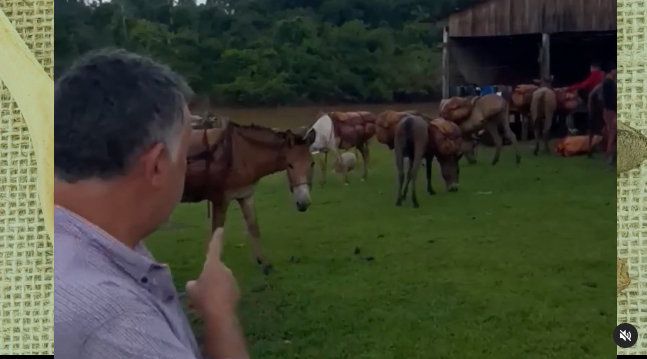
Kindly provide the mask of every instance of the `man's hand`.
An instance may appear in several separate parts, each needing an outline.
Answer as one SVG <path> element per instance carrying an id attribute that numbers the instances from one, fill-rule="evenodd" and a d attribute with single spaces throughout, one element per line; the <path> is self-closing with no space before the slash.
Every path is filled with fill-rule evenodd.
<path id="1" fill-rule="evenodd" d="M 223 228 L 218 228 L 213 234 L 209 244 L 206 259 L 201 273 L 197 280 L 189 281 L 186 285 L 186 291 L 191 304 L 201 316 L 208 317 L 222 315 L 235 315 L 236 306 L 239 299 L 239 292 L 236 281 L 230 269 L 224 265 L 221 260 L 221 255 L 223 244 Z"/>
<path id="2" fill-rule="evenodd" d="M 205 325 L 204 335 L 205 351 L 209 357 L 216 359 L 222 358 L 241 359 L 249 358 L 244 340 L 236 314 L 236 309 L 239 298 L 239 290 L 235 279 L 232 274 L 231 270 L 224 265 L 221 260 L 221 255 L 223 244 L 223 228 L 218 228 L 213 234 L 208 247 L 206 259 L 202 272 L 196 280 L 190 281 L 186 284 L 186 291 L 190 304 L 203 318 Z"/>

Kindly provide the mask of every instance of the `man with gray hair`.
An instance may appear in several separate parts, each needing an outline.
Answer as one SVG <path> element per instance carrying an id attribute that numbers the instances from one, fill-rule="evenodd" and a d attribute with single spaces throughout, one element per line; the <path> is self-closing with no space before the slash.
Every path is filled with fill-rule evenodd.
<path id="1" fill-rule="evenodd" d="M 147 58 L 120 50 L 105 50 L 87 55 L 68 70 L 55 84 L 55 243 L 55 356 L 62 358 L 198 358 L 202 356 L 181 306 L 168 266 L 156 262 L 143 244 L 143 240 L 167 220 L 182 196 L 191 126 L 187 103 L 193 94 L 184 80 L 169 69 Z M 204 353 L 211 358 L 245 359 L 248 355 L 236 314 L 238 290 L 231 272 L 220 260 L 223 230 L 217 230 L 212 238 L 203 270 L 198 279 L 187 283 L 187 296 L 205 323 Z"/>

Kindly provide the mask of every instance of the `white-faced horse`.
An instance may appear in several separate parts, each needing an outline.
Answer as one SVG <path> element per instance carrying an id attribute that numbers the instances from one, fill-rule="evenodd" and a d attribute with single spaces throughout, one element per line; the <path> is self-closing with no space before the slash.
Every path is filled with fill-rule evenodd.
<path id="1" fill-rule="evenodd" d="M 322 174 L 322 185 L 326 182 L 327 161 L 328 153 L 332 153 L 335 157 L 337 162 L 341 163 L 341 150 L 347 150 L 355 148 L 362 154 L 364 167 L 363 175 L 362 179 L 365 180 L 367 176 L 367 165 L 369 158 L 369 152 L 368 143 L 375 133 L 375 126 L 376 116 L 369 112 L 332 112 L 321 114 L 309 131 L 314 131 L 316 135 L 313 143 L 310 148 L 313 153 L 323 153 L 323 158 L 320 162 Z M 342 168 L 342 174 L 344 178 L 344 182 L 348 185 L 348 172 Z"/>

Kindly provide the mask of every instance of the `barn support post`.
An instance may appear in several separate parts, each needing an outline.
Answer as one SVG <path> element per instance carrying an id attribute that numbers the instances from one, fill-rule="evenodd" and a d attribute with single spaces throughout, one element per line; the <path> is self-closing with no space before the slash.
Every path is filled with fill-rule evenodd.
<path id="1" fill-rule="evenodd" d="M 449 98 L 449 86 L 450 88 L 449 79 L 449 37 L 448 28 L 446 25 L 443 30 L 443 37 L 442 60 L 442 95 L 443 99 Z"/>
<path id="2" fill-rule="evenodd" d="M 543 33 L 542 36 L 541 58 L 540 61 L 540 73 L 541 79 L 547 79 L 551 76 L 550 64 L 551 60 L 550 51 L 550 35 L 547 33 Z"/>

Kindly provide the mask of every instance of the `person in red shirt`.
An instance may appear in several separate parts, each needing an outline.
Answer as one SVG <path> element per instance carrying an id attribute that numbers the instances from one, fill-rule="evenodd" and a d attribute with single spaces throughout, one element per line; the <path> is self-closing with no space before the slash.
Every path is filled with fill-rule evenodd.
<path id="1" fill-rule="evenodd" d="M 572 85 L 567 87 L 567 91 L 582 91 L 586 94 L 590 93 L 593 89 L 603 81 L 605 77 L 605 72 L 601 70 L 601 66 L 597 63 L 592 63 L 590 69 L 590 74 L 586 79 L 581 82 Z"/>
<path id="2" fill-rule="evenodd" d="M 602 71 L 600 63 L 594 62 L 590 66 L 590 72 L 588 76 L 585 80 L 569 86 L 564 89 L 570 92 L 577 92 L 581 99 L 586 103 L 588 100 L 588 96 L 590 92 L 604 80 L 606 75 L 604 71 Z M 578 131 L 575 125 L 573 114 L 566 117 L 566 123 L 568 130 L 571 135 L 575 135 Z"/>

